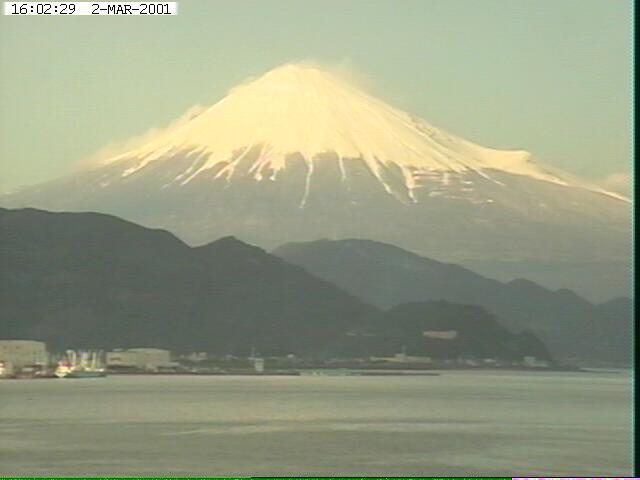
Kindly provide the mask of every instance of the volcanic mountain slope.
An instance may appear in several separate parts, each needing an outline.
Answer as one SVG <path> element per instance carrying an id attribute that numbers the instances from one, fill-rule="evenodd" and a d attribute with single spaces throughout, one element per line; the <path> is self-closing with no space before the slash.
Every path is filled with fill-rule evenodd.
<path id="1" fill-rule="evenodd" d="M 15 207 L 32 206 L 56 210 L 97 211 L 119 215 L 147 226 L 166 228 L 192 244 L 201 244 L 226 235 L 233 235 L 269 249 L 288 241 L 359 237 L 384 241 L 450 261 L 571 262 L 608 263 L 629 261 L 629 202 L 619 196 L 575 180 L 568 175 L 540 165 L 528 152 L 498 150 L 479 146 L 434 127 L 363 92 L 330 73 L 307 65 L 285 65 L 236 88 L 212 107 L 190 110 L 185 116 L 141 144 L 69 177 L 17 191 L 0 199 L 1 204 Z M 573 281 L 597 282 L 595 269 L 590 275 L 574 275 Z M 617 271 L 615 281 L 624 287 L 625 271 Z"/>
<path id="2" fill-rule="evenodd" d="M 603 361 L 627 365 L 631 357 L 631 300 L 622 297 L 600 305 L 594 305 L 571 291 L 564 289 L 553 291 L 527 280 L 520 279 L 505 283 L 484 277 L 457 265 L 440 262 L 420 256 L 394 246 L 372 241 L 352 239 L 339 241 L 324 240 L 305 243 L 290 243 L 276 249 L 273 253 L 340 287 L 371 304 L 386 309 L 405 303 L 443 300 L 465 304 L 479 305 L 496 314 L 503 324 L 512 328 L 530 330 L 537 333 L 558 359 L 578 358 L 583 362 Z"/>

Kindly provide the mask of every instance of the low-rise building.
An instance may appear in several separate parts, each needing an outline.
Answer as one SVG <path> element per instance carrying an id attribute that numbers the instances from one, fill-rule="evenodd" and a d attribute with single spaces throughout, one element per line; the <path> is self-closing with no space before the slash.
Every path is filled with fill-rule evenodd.
<path id="1" fill-rule="evenodd" d="M 141 370 L 154 371 L 159 368 L 172 366 L 171 357 L 171 352 L 168 350 L 153 348 L 133 348 L 125 350 L 116 350 L 106 353 L 106 359 L 107 367 L 126 368 L 133 368 Z"/>
<path id="2" fill-rule="evenodd" d="M 48 354 L 45 342 L 29 340 L 0 340 L 0 361 L 3 367 L 3 372 L 19 373 L 24 367 L 35 365 L 45 366 L 48 362 Z"/>
<path id="3" fill-rule="evenodd" d="M 446 331 L 423 331 L 423 336 L 428 338 L 446 340 L 452 340 L 458 337 L 458 332 L 455 330 L 448 330 Z"/>

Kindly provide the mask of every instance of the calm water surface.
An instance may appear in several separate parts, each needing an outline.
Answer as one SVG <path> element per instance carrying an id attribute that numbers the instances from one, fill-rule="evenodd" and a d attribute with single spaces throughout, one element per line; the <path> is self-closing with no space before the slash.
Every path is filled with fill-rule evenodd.
<path id="1" fill-rule="evenodd" d="M 629 372 L 590 373 L 446 372 L 437 377 L 259 377 L 115 376 L 93 379 L 9 380 L 0 382 L 0 472 L 4 475 L 278 475 L 294 474 L 375 475 L 631 476 L 631 388 Z"/>

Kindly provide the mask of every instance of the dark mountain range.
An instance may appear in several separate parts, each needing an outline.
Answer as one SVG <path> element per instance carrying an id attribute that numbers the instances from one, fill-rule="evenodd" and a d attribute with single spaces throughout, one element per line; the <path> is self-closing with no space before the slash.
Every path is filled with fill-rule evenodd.
<path id="1" fill-rule="evenodd" d="M 201 247 L 189 247 L 166 231 L 147 229 L 108 215 L 89 213 L 52 213 L 32 209 L 12 210 L 0 209 L 0 338 L 44 339 L 54 351 L 67 348 L 164 347 L 172 350 L 246 354 L 254 347 L 263 354 L 339 355 L 347 356 L 396 353 L 402 344 L 410 348 L 410 353 L 441 357 L 475 356 L 511 359 L 533 354 L 544 359 L 547 351 L 532 336 L 512 334 L 481 308 L 439 302 L 402 306 L 385 313 L 299 267 L 229 236 Z M 424 337 L 424 330 L 457 331 L 454 341 Z M 374 336 L 352 334 L 359 331 L 374 332 Z"/>
<path id="2" fill-rule="evenodd" d="M 444 263 L 420 256 L 391 245 L 365 240 L 346 240 L 338 241 L 322 240 L 308 243 L 290 243 L 276 249 L 273 253 L 341 287 L 365 301 L 384 309 L 404 303 L 437 300 L 479 305 L 496 314 L 503 325 L 517 329 L 528 329 L 537 333 L 558 359 L 578 358 L 582 362 L 600 361 L 620 363 L 628 362 L 630 358 L 631 307 L 629 299 L 620 299 L 596 306 L 568 289 L 550 290 L 528 280 L 518 279 L 506 283 L 487 278 L 454 264 Z"/>
<path id="3" fill-rule="evenodd" d="M 329 283 L 260 249 L 228 237 L 198 248 L 189 247 L 165 231 L 147 229 L 111 216 L 91 213 L 51 213 L 29 209 L 13 211 L 1 209 L 0 214 L 0 261 L 2 268 L 0 291 L 0 338 L 20 337 L 46 340 L 53 348 L 154 346 L 178 349 L 247 353 L 253 347 L 264 353 L 315 353 L 352 324 L 369 316 L 374 309 Z"/>

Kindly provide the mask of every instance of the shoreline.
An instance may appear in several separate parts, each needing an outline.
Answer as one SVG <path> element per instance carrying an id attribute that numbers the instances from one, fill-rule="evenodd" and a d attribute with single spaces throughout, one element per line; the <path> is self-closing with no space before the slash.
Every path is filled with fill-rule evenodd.
<path id="1" fill-rule="evenodd" d="M 432 368 L 428 369 L 410 368 L 332 368 L 284 369 L 260 372 L 249 369 L 241 369 L 225 371 L 125 371 L 107 372 L 107 376 L 246 376 L 261 377 L 284 376 L 409 376 L 439 376 L 448 372 L 516 372 L 529 373 L 533 372 L 562 373 L 604 373 L 617 374 L 624 373 L 625 369 L 584 367 L 529 368 L 505 367 L 478 367 L 450 368 Z M 59 378 L 52 374 L 37 376 L 16 376 L 0 378 L 0 380 L 34 380 Z"/>

